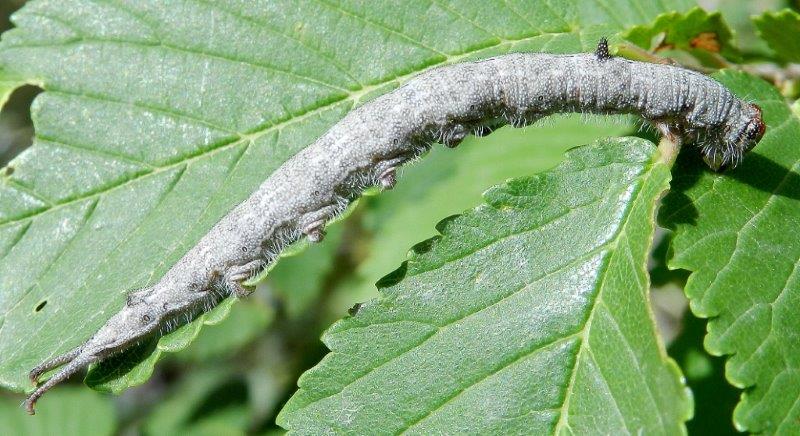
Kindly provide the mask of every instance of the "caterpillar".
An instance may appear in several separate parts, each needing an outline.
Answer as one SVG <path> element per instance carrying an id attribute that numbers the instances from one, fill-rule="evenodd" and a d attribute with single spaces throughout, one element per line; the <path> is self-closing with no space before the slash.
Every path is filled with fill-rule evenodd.
<path id="1" fill-rule="evenodd" d="M 707 164 L 715 170 L 736 165 L 765 133 L 760 107 L 737 98 L 721 84 L 701 74 L 677 66 L 639 62 L 609 55 L 607 40 L 601 39 L 594 53 L 567 54 L 519 53 L 439 67 L 423 73 L 396 89 L 353 110 L 317 140 L 278 168 L 252 195 L 229 212 L 154 285 L 130 294 L 124 306 L 83 344 L 34 368 L 29 375 L 36 388 L 25 401 L 27 412 L 33 414 L 35 403 L 45 392 L 84 367 L 119 352 L 149 336 L 178 325 L 178 321 L 208 310 L 230 294 L 242 298 L 252 291 L 241 284 L 274 262 L 284 247 L 304 236 L 314 243 L 323 239 L 325 223 L 343 211 L 365 189 L 374 185 L 389 190 L 395 185 L 397 168 L 421 155 L 437 142 L 453 148 L 469 134 L 484 135 L 503 125 L 525 126 L 551 114 L 567 112 L 606 114 L 637 114 L 675 142 L 696 142 Z M 61 368 L 42 385 L 38 379 L 46 372 Z"/>

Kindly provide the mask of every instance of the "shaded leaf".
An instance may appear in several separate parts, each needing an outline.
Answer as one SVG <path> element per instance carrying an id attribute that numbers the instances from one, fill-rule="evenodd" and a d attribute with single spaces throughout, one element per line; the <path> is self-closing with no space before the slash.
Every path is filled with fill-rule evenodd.
<path id="1" fill-rule="evenodd" d="M 485 193 L 485 205 L 436 225 L 442 235 L 415 247 L 404 266 L 382 282 L 381 297 L 362 305 L 355 316 L 337 322 L 322 338 L 331 351 L 320 364 L 300 377 L 299 389 L 278 417 L 278 424 L 300 434 L 343 432 L 377 434 L 416 433 L 541 434 L 564 431 L 580 434 L 673 433 L 680 431 L 692 410 L 678 370 L 659 344 L 647 299 L 648 281 L 645 265 L 654 229 L 653 212 L 670 179 L 668 166 L 657 161 L 654 144 L 638 138 L 621 138 L 571 150 L 562 165 L 538 176 L 512 180 Z"/>
<path id="2" fill-rule="evenodd" d="M 731 28 L 735 36 L 736 45 L 747 57 L 770 57 L 770 49 L 762 39 L 758 37 L 756 28 L 752 20 L 752 15 L 759 15 L 769 10 L 773 10 L 786 6 L 786 0 L 766 0 L 752 1 L 730 0 L 716 0 L 712 2 L 704 2 L 703 6 L 710 11 L 719 11 L 725 20 Z"/>
<path id="3" fill-rule="evenodd" d="M 775 52 L 783 59 L 790 62 L 800 62 L 800 14 L 790 9 L 786 9 L 779 12 L 767 12 L 753 19 L 760 35 Z"/>
<path id="4" fill-rule="evenodd" d="M 794 237 L 800 224 L 800 121 L 773 87 L 759 79 L 739 73 L 723 72 L 716 77 L 739 95 L 746 95 L 763 109 L 767 130 L 765 137 L 736 170 L 715 174 L 707 170 L 695 153 L 682 153 L 676 165 L 673 187 L 660 212 L 660 223 L 675 230 L 670 267 L 692 271 L 685 290 L 694 314 L 709 319 L 705 348 L 714 355 L 731 355 L 726 366 L 726 376 L 735 387 L 746 389 L 734 413 L 735 424 L 741 431 L 775 433 L 795 433 L 800 431 L 800 407 L 796 401 L 800 396 L 800 318 L 796 315 L 800 301 L 800 276 L 796 273 L 800 260 L 800 239 Z"/>

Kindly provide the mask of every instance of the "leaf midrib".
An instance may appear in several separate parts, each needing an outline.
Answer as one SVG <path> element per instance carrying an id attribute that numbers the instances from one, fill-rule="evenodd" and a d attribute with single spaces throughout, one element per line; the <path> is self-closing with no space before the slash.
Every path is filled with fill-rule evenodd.
<path id="1" fill-rule="evenodd" d="M 100 196 L 139 180 L 203 158 L 239 145 L 245 141 L 254 141 L 274 131 L 279 131 L 286 127 L 331 110 L 337 106 L 349 102 L 358 103 L 361 98 L 397 81 L 398 85 L 417 75 L 421 72 L 443 64 L 458 62 L 479 52 L 514 44 L 546 36 L 556 37 L 569 33 L 541 33 L 533 34 L 514 40 L 504 40 L 494 45 L 490 45 L 448 56 L 444 61 L 431 63 L 420 69 L 403 74 L 385 78 L 375 83 L 350 92 L 345 96 L 308 110 L 291 118 L 271 121 L 249 133 L 239 133 L 238 138 L 220 144 L 215 147 L 190 155 L 185 159 L 160 166 L 155 166 L 150 170 L 129 179 L 120 184 L 114 185 L 68 200 L 54 203 L 53 206 L 44 207 L 19 217 L 0 222 L 0 229 L 24 220 L 30 219 L 47 212 L 57 210 L 61 208 L 93 197 Z M 130 102 L 116 101 L 120 104 L 134 105 Z M 47 91 L 47 85 L 43 83 L 42 87 Z"/>
<path id="2" fill-rule="evenodd" d="M 584 349 L 585 339 L 588 335 L 595 309 L 599 304 L 607 276 L 606 272 L 608 267 L 617 251 L 617 245 L 629 223 L 630 214 L 640 199 L 639 195 L 648 178 L 652 173 L 653 165 L 652 161 L 634 178 L 632 183 L 636 183 L 635 188 L 630 195 L 636 199 L 628 203 L 617 230 L 612 238 L 555 269 L 547 272 L 497 300 L 475 311 L 459 317 L 444 325 L 436 325 L 425 322 L 413 320 L 404 320 L 432 325 L 435 329 L 425 336 L 417 343 L 403 350 L 389 359 L 369 369 L 337 390 L 304 405 L 305 408 L 343 392 L 345 388 L 362 379 L 377 369 L 393 361 L 399 357 L 420 346 L 429 340 L 445 327 L 456 323 L 497 304 L 516 294 L 522 290 L 546 278 L 583 262 L 597 254 L 608 251 L 609 255 L 605 256 L 601 273 L 602 278 L 588 317 L 581 327 L 575 332 L 554 339 L 538 346 L 531 351 L 526 351 L 523 356 L 551 346 L 568 338 L 578 336 L 582 338 L 568 386 L 572 388 L 580 354 Z M 469 384 L 427 413 L 408 424 L 400 433 L 406 432 L 414 425 L 432 415 L 447 403 L 484 379 L 489 377 L 505 367 L 505 364 L 480 379 Z M 571 391 L 568 390 L 561 408 L 561 414 L 559 419 L 560 423 L 568 404 Z M 505 236 L 503 239 L 519 234 L 527 233 L 537 229 L 524 229 L 526 230 Z M 589 206 L 591 202 L 570 210 L 570 212 Z M 478 249 L 480 250 L 489 247 L 494 244 L 489 244 Z M 617 164 L 621 162 L 614 162 L 610 164 Z M 362 326 L 367 327 L 373 324 Z"/>
<path id="3" fill-rule="evenodd" d="M 557 337 L 550 341 L 543 344 L 538 344 L 530 350 L 526 350 L 514 356 L 506 362 L 501 363 L 498 367 L 491 370 L 478 379 L 465 386 L 459 390 L 425 414 L 409 423 L 406 424 L 406 428 L 397 434 L 405 434 L 421 422 L 433 416 L 451 402 L 459 397 L 468 390 L 516 363 L 535 354 L 558 346 L 569 340 L 580 336 L 583 332 L 579 331 L 566 335 Z M 531 410 L 528 412 L 539 412 L 545 410 L 555 411 L 561 408 L 550 408 L 548 409 L 541 409 Z"/>
<path id="4" fill-rule="evenodd" d="M 616 233 L 612 242 L 609 246 L 609 255 L 603 267 L 601 275 L 601 282 L 588 317 L 581 329 L 581 341 L 575 358 L 575 362 L 571 372 L 569 381 L 562 404 L 560 417 L 552 433 L 557 435 L 565 428 L 570 428 L 568 412 L 581 356 L 585 352 L 592 354 L 588 342 L 596 309 L 602 302 L 602 294 L 605 289 L 608 269 L 615 257 L 619 253 L 618 246 L 620 239 L 626 232 L 631 212 L 639 201 L 642 187 L 653 172 L 654 166 L 651 162 L 637 178 L 639 182 L 632 194 L 636 200 L 628 203 L 621 225 Z M 628 431 L 626 419 L 622 418 L 623 424 Z M 648 384 L 645 384 L 651 397 L 653 396 Z M 663 419 L 658 414 L 659 422 Z"/>

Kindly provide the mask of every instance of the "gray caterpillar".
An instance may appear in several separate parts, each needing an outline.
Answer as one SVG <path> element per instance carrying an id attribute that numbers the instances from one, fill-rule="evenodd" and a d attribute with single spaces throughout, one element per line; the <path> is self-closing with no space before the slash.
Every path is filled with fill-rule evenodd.
<path id="1" fill-rule="evenodd" d="M 557 55 L 537 53 L 510 54 L 479 61 L 445 66 L 423 73 L 400 87 L 352 111 L 315 142 L 282 165 L 252 195 L 225 216 L 154 285 L 130 294 L 124 307 L 83 344 L 32 369 L 29 379 L 38 386 L 25 401 L 26 410 L 33 415 L 35 402 L 48 390 L 89 364 L 119 352 L 146 337 L 174 327 L 178 318 L 191 317 L 211 308 L 227 295 L 245 296 L 251 291 L 240 284 L 274 261 L 284 247 L 305 235 L 312 243 L 323 239 L 325 223 L 340 213 L 368 186 L 394 187 L 397 168 L 428 150 L 435 141 L 453 148 L 469 134 L 485 135 L 501 125 L 525 126 L 553 113 L 584 112 L 603 114 L 636 113 L 674 140 L 697 142 L 706 162 L 715 170 L 736 164 L 762 138 L 765 128 L 759 107 L 739 99 L 717 82 L 701 74 L 674 66 L 631 61 L 609 55 L 607 42 L 603 38 L 594 54 Z M 59 367 L 63 367 L 45 383 L 37 385 L 41 374 Z"/>

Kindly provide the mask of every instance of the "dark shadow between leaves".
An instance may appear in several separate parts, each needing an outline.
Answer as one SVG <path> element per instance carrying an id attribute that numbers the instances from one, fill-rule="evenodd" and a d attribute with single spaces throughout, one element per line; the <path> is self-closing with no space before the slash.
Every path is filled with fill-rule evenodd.
<path id="1" fill-rule="evenodd" d="M 732 417 L 733 410 L 738 402 L 740 392 L 728 383 L 725 377 L 725 357 L 717 357 L 709 355 L 703 347 L 703 339 L 706 333 L 706 320 L 698 319 L 688 312 L 684 315 L 684 325 L 683 330 L 669 348 L 669 355 L 678 362 L 686 377 L 687 382 L 693 393 L 695 408 L 694 417 L 686 423 L 689 434 L 715 435 L 734 435 L 739 434 L 733 426 Z"/>
<path id="2" fill-rule="evenodd" d="M 249 396 L 248 387 L 245 381 L 239 378 L 234 378 L 226 381 L 219 385 L 206 395 L 204 399 L 191 414 L 186 423 L 193 423 L 199 421 L 225 409 L 247 404 Z"/>
<path id="3" fill-rule="evenodd" d="M 391 287 L 401 282 L 405 277 L 407 272 L 408 266 L 408 261 L 404 261 L 400 267 L 378 280 L 375 285 L 379 289 Z"/>
<path id="4" fill-rule="evenodd" d="M 668 193 L 663 199 L 658 214 L 658 224 L 673 231 L 678 224 L 687 224 L 694 225 L 698 216 L 698 211 L 693 202 L 684 192 L 696 185 L 705 171 L 710 171 L 699 156 L 699 154 L 685 148 L 679 155 L 673 167 L 673 179 Z"/>
<path id="5" fill-rule="evenodd" d="M 672 256 L 671 249 L 672 233 L 663 229 L 659 229 L 657 235 L 662 235 L 657 237 L 658 242 L 653 249 L 651 254 L 652 266 L 649 271 L 652 288 L 656 288 L 663 287 L 670 283 L 674 283 L 683 288 L 689 276 L 689 272 L 682 269 L 669 269 L 668 265 L 668 261 Z"/>

